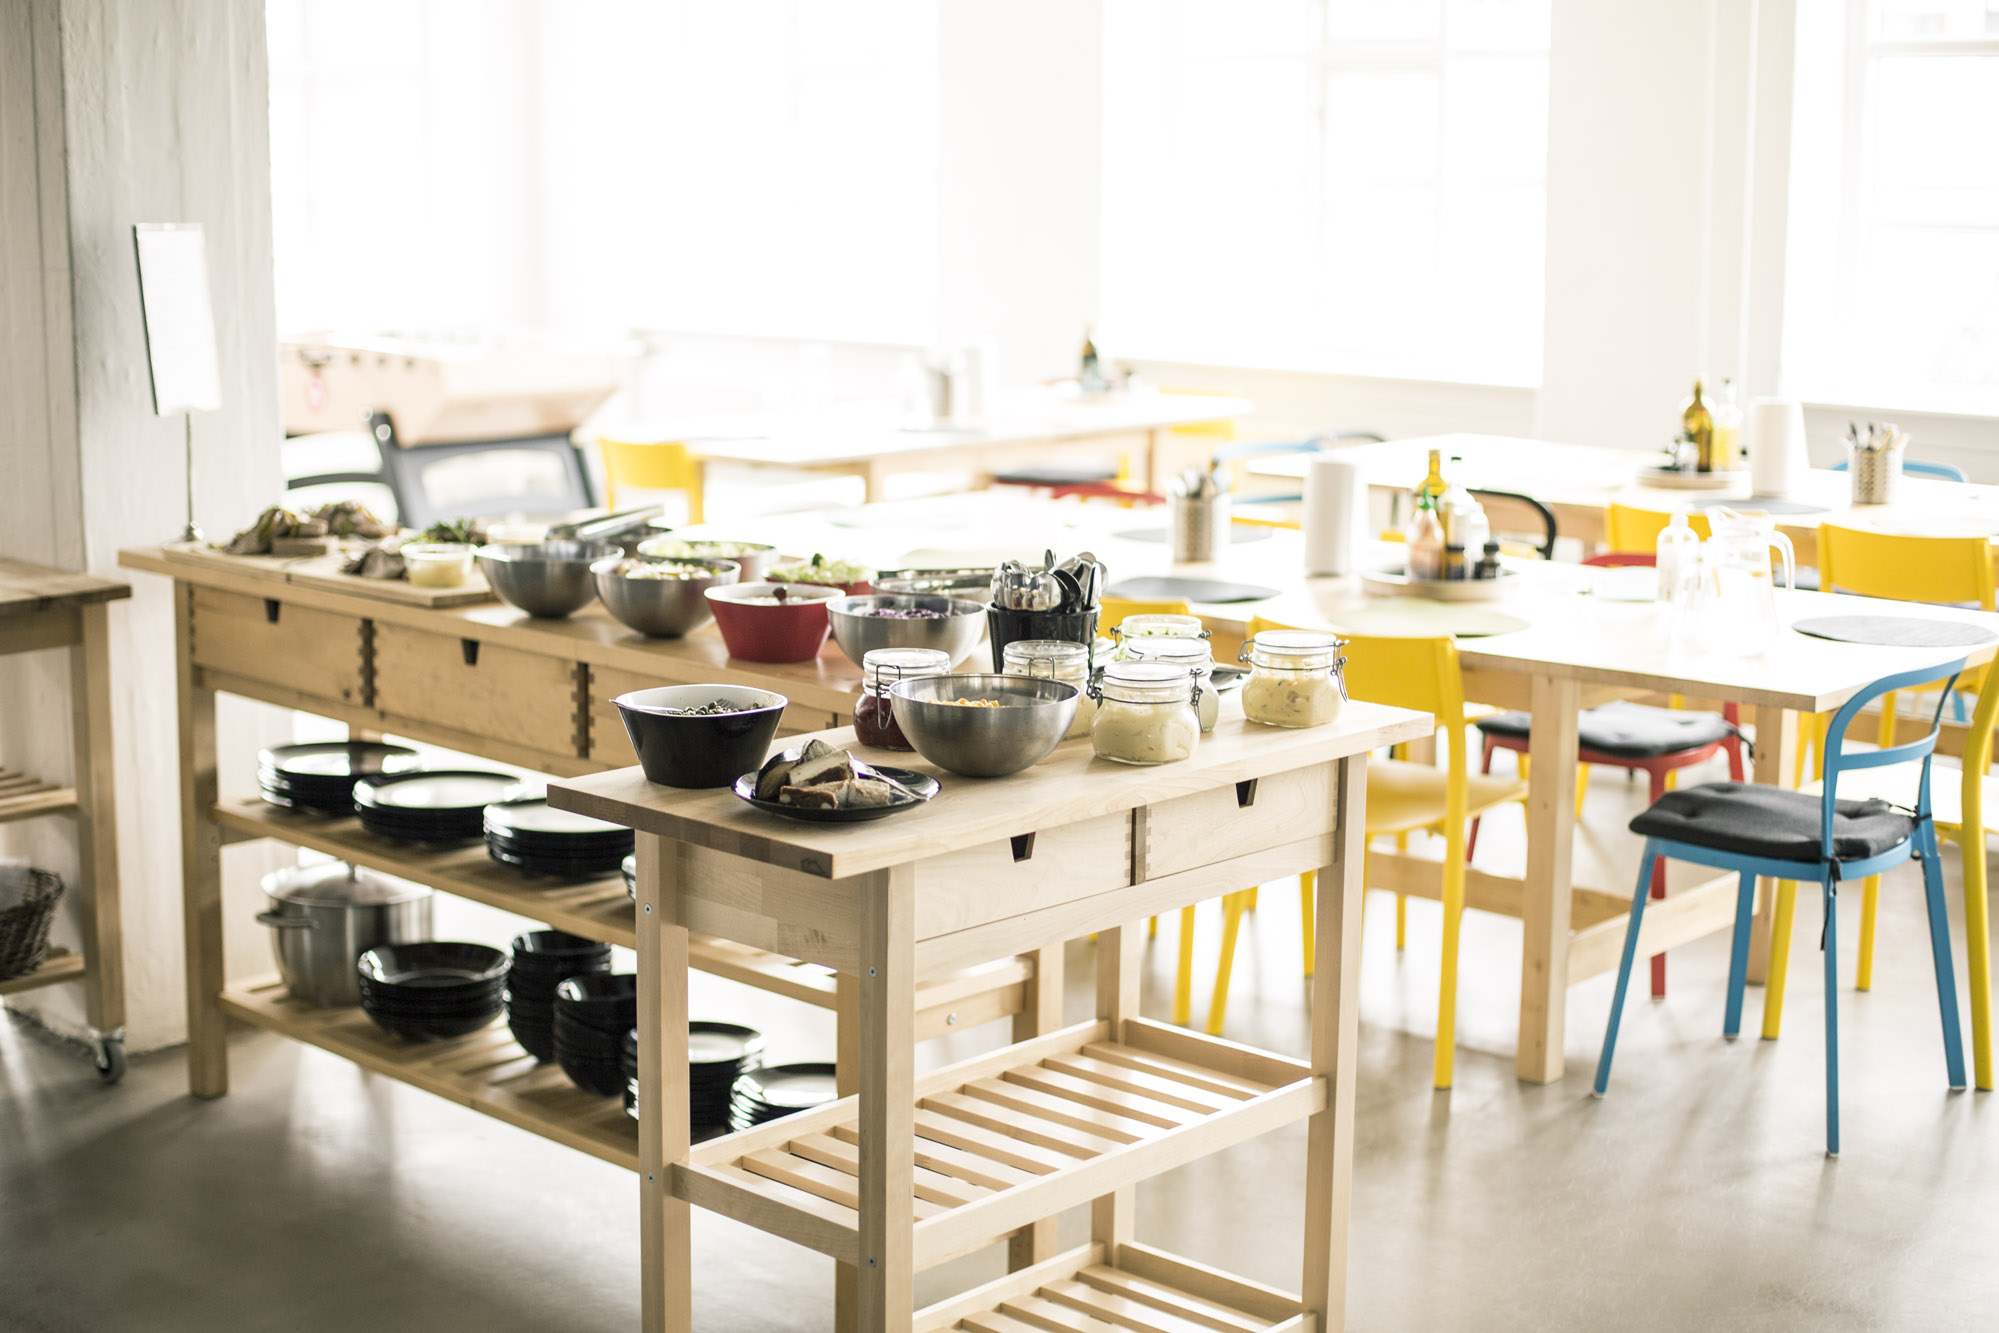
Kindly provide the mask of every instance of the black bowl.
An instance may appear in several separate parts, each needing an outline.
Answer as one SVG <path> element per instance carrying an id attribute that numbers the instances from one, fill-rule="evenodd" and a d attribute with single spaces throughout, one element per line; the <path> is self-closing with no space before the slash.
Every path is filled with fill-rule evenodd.
<path id="1" fill-rule="evenodd" d="M 622 695 L 614 700 L 648 781 L 678 788 L 729 787 L 741 773 L 763 765 L 789 699 L 779 694 L 741 686 L 705 684 L 648 689 Z M 661 712 L 661 708 L 698 706 L 716 700 L 724 700 L 744 711 L 724 714 L 690 716 Z"/>
<path id="2" fill-rule="evenodd" d="M 509 956 L 499 949 L 477 943 L 448 941 L 425 941 L 375 947 L 363 952 L 356 962 L 363 984 L 375 984 L 387 989 L 413 988 L 432 991 L 442 985 L 449 986 L 451 980 L 468 985 L 483 982 L 499 982 L 506 974 Z"/>
<path id="3" fill-rule="evenodd" d="M 637 991 L 637 975 L 630 973 L 606 973 L 584 973 L 564 979 L 556 988 L 554 1008 L 558 1020 L 567 1017 L 579 1023 L 608 1032 L 619 1038 L 636 1023 Z"/>
<path id="4" fill-rule="evenodd" d="M 559 930 L 545 929 L 518 934 L 511 943 L 512 962 L 516 969 L 531 968 L 536 970 L 561 966 L 573 962 L 609 958 L 611 945 Z"/>

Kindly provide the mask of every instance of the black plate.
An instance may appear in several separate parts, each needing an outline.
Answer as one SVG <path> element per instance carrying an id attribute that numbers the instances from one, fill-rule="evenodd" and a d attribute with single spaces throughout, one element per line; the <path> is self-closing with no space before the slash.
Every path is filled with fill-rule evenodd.
<path id="1" fill-rule="evenodd" d="M 918 807 L 936 795 L 941 788 L 937 780 L 922 773 L 883 765 L 869 765 L 875 773 L 893 780 L 917 793 L 915 798 L 886 806 L 843 809 L 802 808 L 759 799 L 754 795 L 758 772 L 750 772 L 738 778 L 733 787 L 735 795 L 760 810 L 803 822 L 847 823 L 872 821 Z"/>
<path id="2" fill-rule="evenodd" d="M 365 776 L 409 772 L 421 767 L 421 755 L 408 747 L 366 740 L 282 745 L 259 751 L 259 768 L 298 784 L 310 786 L 340 784 L 351 790 L 352 781 Z"/>
<path id="3" fill-rule="evenodd" d="M 689 1059 L 697 1077 L 703 1067 L 731 1063 L 741 1063 L 761 1053 L 765 1044 L 763 1033 L 752 1028 L 732 1024 L 694 1020 L 689 1025 Z"/>
<path id="4" fill-rule="evenodd" d="M 513 775 L 489 770 L 432 770 L 364 777 L 355 781 L 354 794 L 358 807 L 390 810 L 413 817 L 445 812 L 483 811 L 487 805 L 522 795 L 523 782 Z"/>
<path id="5" fill-rule="evenodd" d="M 601 855 L 581 857 L 567 856 L 546 856 L 512 851 L 498 846 L 489 838 L 487 842 L 488 855 L 496 862 L 528 872 L 566 880 L 597 879 L 606 877 L 615 870 L 618 858 L 617 849 Z"/>
<path id="6" fill-rule="evenodd" d="M 605 841 L 622 841 L 629 844 L 634 835 L 633 829 L 610 822 L 550 807 L 545 797 L 523 797 L 493 802 L 485 807 L 484 826 L 488 836 L 497 836 L 526 845 L 546 845 L 552 847 L 577 844 L 595 845 Z"/>
<path id="7" fill-rule="evenodd" d="M 737 1100 L 755 1106 L 788 1112 L 807 1109 L 836 1099 L 835 1065 L 829 1063 L 807 1062 L 770 1066 L 745 1073 L 737 1082 L 734 1093 Z"/>

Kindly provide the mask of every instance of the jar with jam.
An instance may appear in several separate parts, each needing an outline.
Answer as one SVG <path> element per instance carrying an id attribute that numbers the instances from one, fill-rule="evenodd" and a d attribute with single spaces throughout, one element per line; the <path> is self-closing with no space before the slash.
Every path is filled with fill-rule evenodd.
<path id="1" fill-rule="evenodd" d="M 864 654 L 862 692 L 854 707 L 853 720 L 857 740 L 864 746 L 910 752 L 914 747 L 905 737 L 895 716 L 890 690 L 898 680 L 944 675 L 951 667 L 950 656 L 942 650 L 918 648 L 872 649 Z"/>
<path id="2" fill-rule="evenodd" d="M 1344 659 L 1338 651 L 1347 642 L 1328 632 L 1294 630 L 1267 630 L 1257 633 L 1242 649 L 1239 657 L 1253 668 L 1242 689 L 1242 707 L 1248 720 L 1276 727 L 1309 728 L 1334 720 L 1347 696 L 1343 675 Z"/>
<path id="3" fill-rule="evenodd" d="M 1049 640 L 1024 640 L 1008 643 L 1003 650 L 1003 673 L 1045 678 L 1075 685 L 1080 693 L 1076 714 L 1064 736 L 1065 740 L 1088 734 L 1096 711 L 1096 700 L 1089 694 L 1090 672 L 1090 646 L 1076 642 Z"/>
<path id="4" fill-rule="evenodd" d="M 1134 637 L 1125 644 L 1125 660 L 1165 662 L 1187 670 L 1198 688 L 1196 707 L 1202 733 L 1212 731 L 1219 715 L 1219 697 L 1212 683 L 1213 661 L 1210 647 L 1206 638 L 1148 637 Z"/>
<path id="5" fill-rule="evenodd" d="M 1167 662 L 1125 662 L 1107 664 L 1097 690 L 1099 701 L 1091 732 L 1095 754 L 1110 761 L 1134 765 L 1153 765 L 1190 759 L 1198 744 L 1200 729 L 1196 700 L 1201 691 L 1187 669 Z"/>

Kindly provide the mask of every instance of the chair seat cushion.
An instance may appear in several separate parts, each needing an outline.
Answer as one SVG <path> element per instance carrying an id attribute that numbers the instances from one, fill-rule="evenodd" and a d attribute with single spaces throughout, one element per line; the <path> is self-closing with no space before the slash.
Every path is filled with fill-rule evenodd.
<path id="1" fill-rule="evenodd" d="M 1440 823 L 1446 818 L 1447 770 L 1416 762 L 1388 759 L 1370 761 L 1367 770 L 1365 826 L 1367 833 L 1394 833 L 1419 829 Z M 1468 816 L 1475 816 L 1509 801 L 1524 800 L 1529 786 L 1516 779 L 1471 774 L 1467 777 Z"/>
<path id="2" fill-rule="evenodd" d="M 1579 715 L 1579 748 L 1618 758 L 1640 761 L 1710 746 L 1730 737 L 1733 728 L 1719 713 L 1675 710 L 1619 701 L 1585 711 Z M 1483 734 L 1523 740 L 1530 734 L 1531 716 L 1523 712 L 1501 712 L 1476 722 Z"/>
<path id="3" fill-rule="evenodd" d="M 1670 791 L 1630 823 L 1630 830 L 1644 837 L 1667 839 L 1722 851 L 1785 861 L 1816 862 L 1820 855 L 1820 797 L 1760 784 L 1725 782 Z M 1879 799 L 1841 800 L 1836 801 L 1832 852 L 1837 861 L 1857 861 L 1885 853 L 1911 837 L 1916 819 Z"/>
<path id="4" fill-rule="evenodd" d="M 993 481 L 1003 484 L 1047 487 L 1110 482 L 1117 478 L 1117 467 L 1100 464 L 1067 465 L 1046 464 L 1015 469 L 993 474 Z"/>

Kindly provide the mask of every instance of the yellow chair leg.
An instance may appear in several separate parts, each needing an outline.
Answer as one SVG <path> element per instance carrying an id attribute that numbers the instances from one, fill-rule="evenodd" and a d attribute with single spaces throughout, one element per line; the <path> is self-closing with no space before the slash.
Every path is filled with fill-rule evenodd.
<path id="1" fill-rule="evenodd" d="M 1248 891 L 1243 891 L 1223 897 L 1224 922 L 1222 946 L 1219 957 L 1213 997 L 1206 1029 L 1209 1035 L 1220 1035 L 1223 1028 L 1233 961 L 1241 919 L 1246 910 Z"/>
<path id="2" fill-rule="evenodd" d="M 1396 895 L 1396 937 L 1395 946 L 1398 952 L 1404 950 L 1406 943 L 1406 921 L 1407 895 L 1398 891 Z M 1397 853 L 1404 853 L 1408 851 L 1409 837 L 1407 833 L 1399 833 L 1394 836 Z"/>
<path id="3" fill-rule="evenodd" d="M 1300 895 L 1303 960 L 1303 975 L 1308 978 L 1314 975 L 1315 931 L 1315 918 L 1314 911 L 1316 884 L 1316 871 L 1304 871 L 1300 878 Z"/>
<path id="4" fill-rule="evenodd" d="M 1797 887 L 1796 882 L 1780 881 L 1777 886 L 1770 941 L 1770 955 L 1766 975 L 1762 1039 L 1775 1040 L 1779 1035 L 1790 948 Z"/>
<path id="5" fill-rule="evenodd" d="M 1965 899 L 1964 911 L 1967 940 L 1967 968 L 1969 975 L 1973 1056 L 1976 1088 L 1989 1091 L 1994 1089 L 1990 1012 L 1990 950 L 1986 891 L 1987 881 L 1984 832 L 1980 828 L 1966 827 L 1957 834 L 1963 868 Z"/>
<path id="6" fill-rule="evenodd" d="M 1856 991 L 1870 991 L 1881 881 L 1879 876 L 1871 876 L 1865 881 L 1859 939 L 1856 978 Z"/>
<path id="7" fill-rule="evenodd" d="M 1195 929 L 1195 907 L 1190 905 L 1181 909 L 1178 945 L 1178 962 L 1172 1012 L 1172 1023 L 1186 1027 L 1191 1021 L 1191 998 Z"/>
<path id="8" fill-rule="evenodd" d="M 1590 775 L 1590 765 L 1586 763 L 1578 763 L 1577 767 L 1575 801 L 1575 818 L 1579 821 L 1583 816 L 1584 806 Z"/>
<path id="9" fill-rule="evenodd" d="M 1448 1090 L 1452 1085 L 1454 1070 L 1455 1010 L 1460 926 L 1464 903 L 1465 873 L 1461 842 L 1452 838 L 1446 849 L 1442 883 L 1443 933 L 1434 1069 L 1434 1087 Z"/>
<path id="10" fill-rule="evenodd" d="M 1250 911 L 1254 911 L 1258 904 L 1258 896 L 1259 886 L 1253 886 L 1246 891 L 1248 895 L 1245 910 Z"/>
<path id="11" fill-rule="evenodd" d="M 692 466 L 694 470 L 692 479 L 685 487 L 690 526 L 705 523 L 705 485 L 701 470 L 702 466 L 699 462 L 694 462 Z"/>
<path id="12" fill-rule="evenodd" d="M 1158 916 L 1155 914 L 1149 918 L 1148 927 L 1147 938 L 1152 939 L 1156 938 L 1158 931 Z"/>

